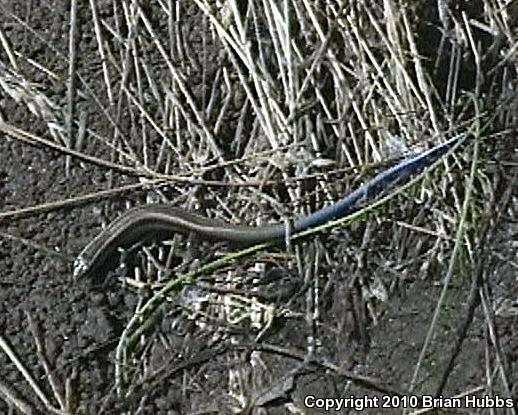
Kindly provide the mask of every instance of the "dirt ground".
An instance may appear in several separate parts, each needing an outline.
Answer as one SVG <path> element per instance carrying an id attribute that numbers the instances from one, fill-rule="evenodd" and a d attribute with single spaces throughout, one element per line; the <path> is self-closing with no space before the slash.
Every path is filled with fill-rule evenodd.
<path id="1" fill-rule="evenodd" d="M 296 249 L 307 264 L 287 261 L 282 249 L 237 264 L 232 271 L 244 276 L 240 293 L 251 290 L 249 282 L 266 276 L 273 281 L 262 287 L 271 297 L 262 303 L 289 303 L 290 315 L 274 319 L 262 336 L 252 323 L 229 327 L 213 322 L 201 323 L 201 316 L 172 302 L 142 337 L 131 363 L 126 388 L 121 395 L 115 385 L 115 350 L 120 336 L 136 307 L 151 296 L 149 288 L 139 288 L 114 278 L 101 285 L 71 277 L 74 258 L 107 222 L 131 206 L 147 203 L 151 194 L 181 195 L 186 184 L 172 184 L 151 192 L 147 187 L 65 206 L 0 217 L 0 333 L 54 407 L 60 407 L 57 396 L 66 397 L 69 403 L 62 413 L 93 414 L 109 413 L 174 414 L 245 413 L 257 414 L 402 413 L 401 408 L 327 411 L 312 404 L 318 397 L 377 397 L 381 400 L 405 394 L 429 326 L 448 265 L 447 257 L 424 269 L 425 257 L 408 268 L 382 268 L 379 240 L 390 240 L 392 226 L 389 221 L 368 224 L 366 220 Z M 441 357 L 451 356 L 457 337 L 464 338 L 441 394 L 448 397 L 464 392 L 483 397 L 482 388 L 492 388 L 495 396 L 512 397 L 518 406 L 518 262 L 517 249 L 516 134 L 503 138 L 488 163 L 488 182 L 498 188 L 497 198 L 512 193 L 507 209 L 499 220 L 488 224 L 488 241 L 479 265 L 471 271 L 473 280 L 478 271 L 486 283 L 476 286 L 475 293 L 486 290 L 490 304 L 477 303 L 465 335 L 461 335 L 463 317 L 442 332 L 451 337 L 450 347 L 440 351 Z M 30 145 L 3 134 L 0 138 L 0 214 L 71 198 L 138 182 L 134 177 L 66 156 L 43 146 Z M 11 16 L 18 16 L 63 54 L 68 51 L 69 2 L 1 2 L 0 28 L 13 48 L 66 78 L 67 63 Z M 0 414 L 49 413 L 42 399 L 4 351 L 0 356 Z M 81 25 L 79 69 L 99 96 L 103 96 L 102 74 L 86 3 L 78 8 Z M 0 95 L 0 110 L 6 122 L 46 137 L 49 131 L 36 116 L 7 96 Z M 52 81 L 25 63 L 31 81 L 42 82 L 59 104 L 66 108 L 66 83 L 62 78 Z M 88 99 L 80 96 L 76 107 L 89 113 L 88 125 L 106 133 L 111 127 Z M 369 274 L 384 287 L 397 278 L 397 287 L 376 290 L 373 282 L 368 303 L 360 285 L 351 283 L 352 275 L 360 279 Z M 317 279 L 302 272 L 324 258 L 332 265 Z M 434 391 L 444 370 L 438 369 L 420 390 Z M 409 214 L 392 206 L 384 214 L 394 220 L 406 220 Z M 102 148 L 91 143 L 84 152 L 109 159 Z M 464 317 L 469 314 L 469 282 L 463 285 Z M 109 17 L 111 2 L 97 1 L 100 14 Z M 307 316 L 307 302 L 319 303 L 318 316 Z M 205 279 L 207 284 L 225 278 L 226 270 Z M 490 413 L 485 410 L 468 411 L 460 409 L 440 413 Z M 225 200 L 228 190 L 222 187 L 212 193 Z M 517 413 L 515 408 L 497 409 L 493 413 Z M 204 262 L 218 255 L 202 251 Z M 369 312 L 370 303 L 380 305 L 380 311 Z M 372 242 L 364 240 L 369 232 L 375 236 Z M 206 179 L 219 179 L 218 170 Z"/>

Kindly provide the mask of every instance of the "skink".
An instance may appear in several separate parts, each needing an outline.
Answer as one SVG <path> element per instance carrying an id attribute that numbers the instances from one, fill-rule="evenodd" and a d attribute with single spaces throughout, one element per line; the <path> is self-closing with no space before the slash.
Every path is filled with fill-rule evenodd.
<path id="1" fill-rule="evenodd" d="M 163 204 L 153 204 L 131 209 L 109 225 L 85 247 L 74 262 L 74 274 L 75 278 L 97 276 L 113 268 L 117 263 L 118 249 L 127 249 L 139 242 L 157 242 L 169 239 L 175 234 L 193 234 L 203 240 L 212 241 L 226 241 L 239 246 L 249 246 L 267 241 L 282 242 L 286 236 L 286 227 L 290 226 L 289 232 L 294 234 L 339 218 L 353 212 L 363 202 L 378 194 L 387 187 L 399 180 L 428 166 L 449 150 L 464 141 L 466 135 L 460 135 L 419 154 L 403 160 L 380 173 L 335 203 L 308 215 L 295 219 L 290 225 L 284 222 L 255 227 L 229 224 L 218 220 L 211 219 Z"/>

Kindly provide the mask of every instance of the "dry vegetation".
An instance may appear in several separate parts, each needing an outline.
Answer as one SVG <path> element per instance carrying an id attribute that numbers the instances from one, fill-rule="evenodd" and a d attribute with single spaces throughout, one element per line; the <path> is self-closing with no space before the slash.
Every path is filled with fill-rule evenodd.
<path id="1" fill-rule="evenodd" d="M 236 223 L 265 224 L 306 213 L 335 200 L 395 158 L 462 133 L 473 137 L 459 150 L 380 203 L 316 237 L 283 250 L 258 249 L 220 258 L 197 253 L 208 266 L 183 263 L 170 270 L 180 239 L 157 249 L 148 249 L 143 269 L 122 288 L 138 298 L 112 353 L 111 388 L 101 402 L 88 402 L 90 391 L 79 382 L 56 386 L 55 374 L 35 333 L 36 351 L 49 383 L 35 377 L 4 338 L 2 366 L 13 363 L 30 387 L 0 383 L 0 395 L 12 413 L 86 413 L 97 404 L 102 413 L 314 413 L 304 406 L 304 394 L 339 397 L 354 394 L 460 394 L 466 392 L 516 398 L 518 376 L 498 337 L 496 318 L 516 315 L 516 234 L 516 169 L 518 8 L 515 1 L 501 0 L 457 2 L 257 0 L 249 1 L 91 1 L 83 3 L 38 1 L 38 14 L 64 16 L 62 39 L 53 39 L 34 14 L 36 5 L 15 7 L 0 0 L 0 111 L 4 107 L 0 128 L 6 137 L 50 149 L 63 156 L 62 176 L 87 175 L 92 164 L 110 171 L 103 193 L 79 194 L 22 210 L 4 212 L 3 218 L 106 200 L 130 191 L 145 191 L 146 202 L 164 201 Z M 413 337 L 413 352 L 381 359 L 372 343 L 379 323 L 388 327 L 399 312 L 391 302 L 422 281 L 429 281 L 428 304 L 417 295 L 416 312 L 427 317 L 385 339 L 385 347 L 398 349 L 401 337 Z M 477 332 L 486 358 L 473 358 L 475 378 L 459 377 L 470 353 L 469 333 Z M 157 316 L 170 332 L 156 334 Z M 14 122 L 13 108 L 26 122 Z M 335 390 L 328 390 L 326 377 L 332 379 Z M 197 282 L 191 290 L 182 289 L 187 282 Z M 15 391 L 25 387 L 28 400 Z"/>

